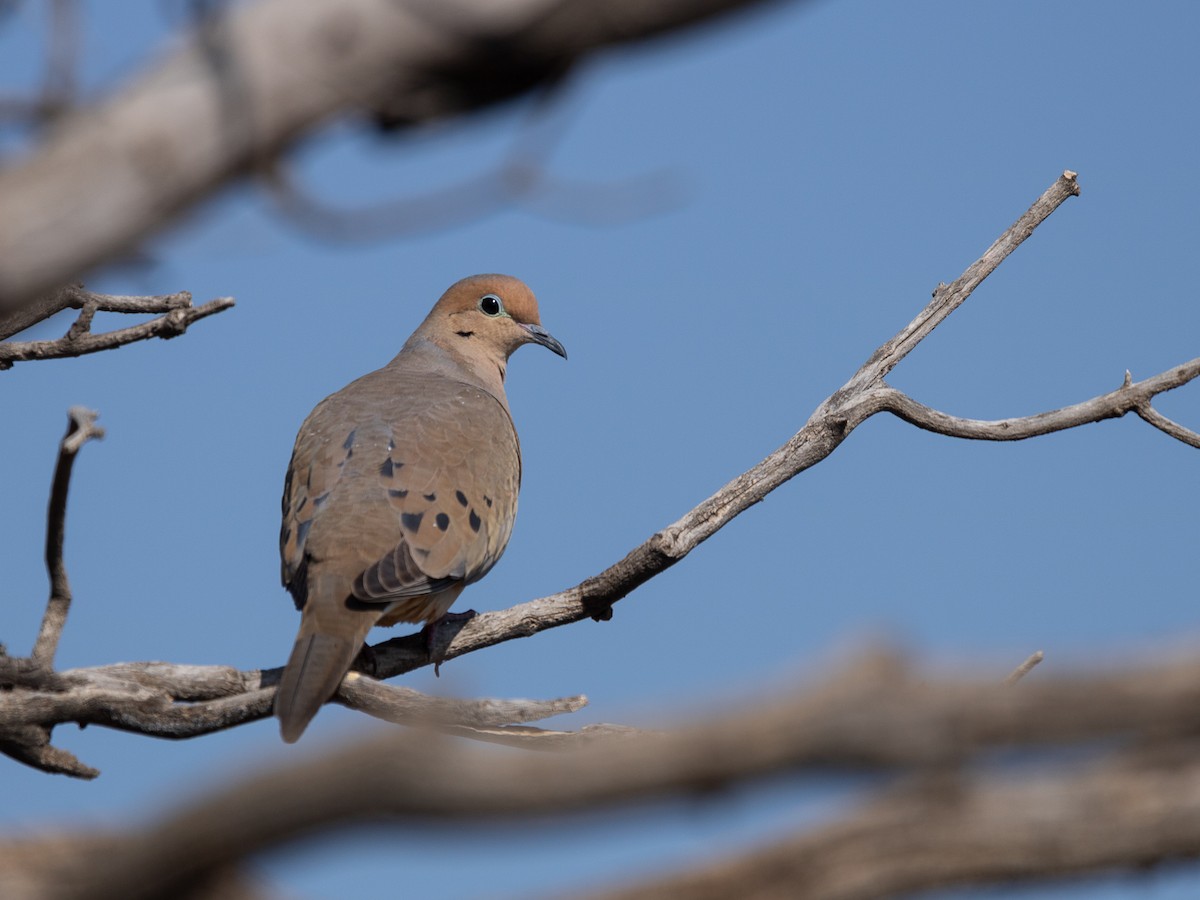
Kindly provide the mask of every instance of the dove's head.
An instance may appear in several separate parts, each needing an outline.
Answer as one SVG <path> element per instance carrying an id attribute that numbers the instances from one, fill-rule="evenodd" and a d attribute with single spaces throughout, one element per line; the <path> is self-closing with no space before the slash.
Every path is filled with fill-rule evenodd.
<path id="1" fill-rule="evenodd" d="M 468 277 L 454 284 L 444 293 L 420 328 L 418 334 L 470 360 L 487 360 L 500 366 L 502 373 L 506 360 L 518 347 L 528 343 L 539 344 L 566 358 L 564 346 L 541 326 L 537 302 L 533 293 L 522 281 L 507 275 L 487 274 Z"/>

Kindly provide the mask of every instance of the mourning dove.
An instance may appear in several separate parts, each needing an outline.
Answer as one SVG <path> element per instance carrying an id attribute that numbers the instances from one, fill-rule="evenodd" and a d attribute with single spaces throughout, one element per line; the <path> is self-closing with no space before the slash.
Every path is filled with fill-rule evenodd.
<path id="1" fill-rule="evenodd" d="M 302 614 L 299 633 L 279 685 L 274 707 L 284 741 L 295 742 L 323 703 L 333 695 L 373 626 L 422 621 L 430 625 L 444 616 L 465 586 L 482 578 L 499 559 L 509 540 L 516 512 L 521 472 L 519 445 L 503 388 L 508 358 L 521 345 L 535 342 L 566 358 L 564 346 L 541 327 L 536 299 L 525 283 L 505 275 L 477 275 L 451 285 L 391 363 L 351 383 L 316 406 L 299 430 L 283 489 L 281 539 L 282 579 Z"/>

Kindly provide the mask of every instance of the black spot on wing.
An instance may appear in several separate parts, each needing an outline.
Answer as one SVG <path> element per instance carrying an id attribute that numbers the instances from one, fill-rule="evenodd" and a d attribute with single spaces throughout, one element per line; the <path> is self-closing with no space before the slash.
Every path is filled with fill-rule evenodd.
<path id="1" fill-rule="evenodd" d="M 418 533 L 423 517 L 424 513 L 401 513 L 401 523 L 404 528 L 414 533 Z"/>
<path id="2" fill-rule="evenodd" d="M 493 499 L 486 495 L 484 497 L 485 504 L 490 508 L 493 506 Z"/>
<path id="3" fill-rule="evenodd" d="M 399 499 L 407 498 L 409 492 L 408 490 L 396 489 L 388 489 L 388 496 Z"/>
<path id="4" fill-rule="evenodd" d="M 312 519 L 308 519 L 300 522 L 297 525 L 297 547 L 303 547 L 305 543 L 307 535 L 312 525 Z"/>
<path id="5" fill-rule="evenodd" d="M 477 513 L 472 509 L 469 516 L 469 523 L 472 530 L 477 533 L 480 529 L 481 525 L 481 520 Z"/>
<path id="6" fill-rule="evenodd" d="M 460 490 L 456 490 L 456 498 L 460 505 L 464 507 L 468 506 L 468 499 L 464 493 Z"/>
<path id="7" fill-rule="evenodd" d="M 314 498 L 313 502 L 315 510 L 320 510 L 326 503 L 331 493 L 327 491 Z"/>
<path id="8" fill-rule="evenodd" d="M 423 496 L 425 500 L 431 503 L 437 500 L 436 493 L 430 493 L 428 494 L 424 494 Z"/>
<path id="9" fill-rule="evenodd" d="M 352 451 L 356 435 L 356 428 L 350 431 L 343 444 L 343 449 L 349 451 L 348 455 L 352 454 Z"/>
<path id="10" fill-rule="evenodd" d="M 392 459 L 388 456 L 380 466 L 379 473 L 383 478 L 392 478 L 394 474 L 394 465 Z"/>
<path id="11" fill-rule="evenodd" d="M 436 517 L 435 522 L 438 529 L 444 532 L 448 529 L 450 522 L 449 516 L 443 512 L 439 512 Z"/>

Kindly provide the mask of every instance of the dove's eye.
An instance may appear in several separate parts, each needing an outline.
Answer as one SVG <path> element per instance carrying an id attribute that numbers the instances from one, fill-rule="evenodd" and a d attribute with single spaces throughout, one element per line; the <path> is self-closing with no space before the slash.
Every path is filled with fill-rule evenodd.
<path id="1" fill-rule="evenodd" d="M 503 314 L 504 310 L 502 302 L 499 297 L 493 294 L 486 294 L 478 301 L 478 308 L 486 315 L 490 317 L 495 317 Z"/>

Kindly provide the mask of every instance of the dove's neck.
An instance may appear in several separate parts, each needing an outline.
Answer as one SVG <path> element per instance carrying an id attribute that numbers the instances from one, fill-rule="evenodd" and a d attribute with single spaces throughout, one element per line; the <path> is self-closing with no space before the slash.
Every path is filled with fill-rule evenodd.
<path id="1" fill-rule="evenodd" d="M 489 353 L 481 344 L 460 342 L 464 346 L 450 345 L 423 335 L 414 334 L 406 343 L 398 355 L 388 364 L 389 368 L 398 367 L 412 372 L 446 378 L 479 387 L 493 396 L 507 409 L 507 403 L 504 387 L 507 359 L 494 353 Z"/>

